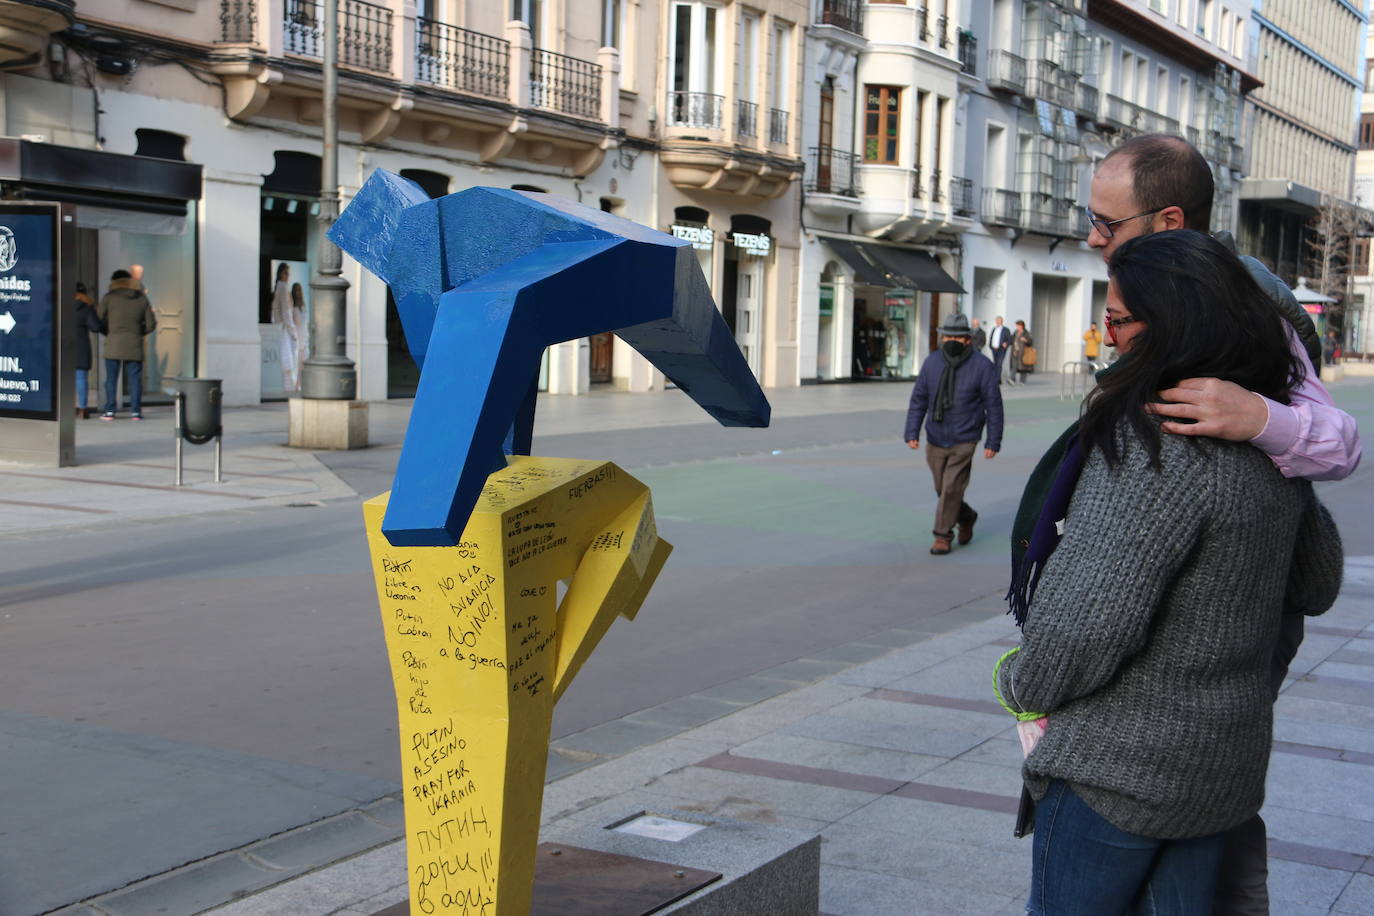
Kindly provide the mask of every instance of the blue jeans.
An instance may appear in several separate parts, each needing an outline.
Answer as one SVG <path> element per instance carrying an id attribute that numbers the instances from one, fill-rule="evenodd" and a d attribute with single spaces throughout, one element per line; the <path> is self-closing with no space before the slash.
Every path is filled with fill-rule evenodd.
<path id="1" fill-rule="evenodd" d="M 111 414 L 116 412 L 118 405 L 116 394 L 121 368 L 126 366 L 128 383 L 127 388 L 132 416 L 141 416 L 142 377 L 142 361 L 125 361 L 113 359 L 105 359 L 105 378 L 104 382 L 105 394 L 104 413 Z"/>
<path id="2" fill-rule="evenodd" d="M 1146 916 L 1207 916 L 1211 913 L 1224 837 L 1222 833 L 1185 840 L 1159 840 L 1122 831 L 1095 812 L 1061 780 L 1054 780 L 1036 808 L 1031 892 L 1026 911 L 1034 916 L 1114 916 L 1119 913 Z"/>
<path id="3" fill-rule="evenodd" d="M 86 408 L 88 403 L 89 383 L 89 369 L 75 369 L 76 397 L 76 405 L 78 409 L 82 409 Z"/>

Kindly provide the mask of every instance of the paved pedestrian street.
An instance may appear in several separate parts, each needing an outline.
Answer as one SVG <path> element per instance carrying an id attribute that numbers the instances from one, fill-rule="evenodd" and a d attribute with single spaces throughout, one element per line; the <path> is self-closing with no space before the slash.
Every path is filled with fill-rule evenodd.
<path id="1" fill-rule="evenodd" d="M 536 453 L 609 457 L 652 486 L 662 535 L 678 547 L 636 621 L 616 624 L 559 707 L 548 767 L 541 838 L 562 842 L 640 810 L 728 818 L 822 836 L 821 912 L 832 914 L 1021 914 L 1029 882 L 1030 841 L 1012 838 L 1021 756 L 1013 728 L 989 691 L 992 663 L 1018 636 L 1005 611 L 1006 535 L 1025 474 L 1077 408 L 1044 377 L 1008 395 L 1006 449 L 992 461 L 977 460 L 969 500 L 981 513 L 976 540 L 945 558 L 926 554 L 934 500 L 924 462 L 900 441 L 906 385 L 824 386 L 774 394 L 776 423 L 767 431 L 711 428 L 679 393 L 541 399 Z M 86 424 L 79 431 L 80 468 L 52 470 L 0 466 L 0 500 L 28 504 L 22 524 L 4 512 L 0 588 L 7 661 L 0 675 L 5 776 L 8 842 L 0 847 L 0 912 L 292 914 L 373 914 L 406 898 L 394 708 L 366 565 L 358 501 L 386 488 L 405 420 L 405 402 L 373 406 L 373 448 L 357 453 L 303 453 L 285 449 L 283 409 L 228 410 L 224 485 L 205 483 L 208 455 L 191 451 L 192 487 L 170 488 L 170 419 L 154 408 L 145 424 Z M 1338 606 L 1313 622 L 1278 703 L 1267 798 L 1273 913 L 1374 913 L 1374 585 L 1373 464 L 1346 481 L 1317 487 L 1343 527 L 1347 576 Z M 1374 430 L 1374 384 L 1353 380 L 1332 387 L 1339 402 Z"/>

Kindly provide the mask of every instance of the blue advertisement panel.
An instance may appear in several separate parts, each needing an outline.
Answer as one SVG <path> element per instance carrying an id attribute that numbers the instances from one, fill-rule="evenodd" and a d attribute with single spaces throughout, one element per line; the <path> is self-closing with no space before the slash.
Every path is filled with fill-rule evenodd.
<path id="1" fill-rule="evenodd" d="M 56 419 L 57 327 L 58 290 L 57 283 L 58 270 L 56 244 L 58 209 L 0 204 L 0 415 L 36 419 Z"/>

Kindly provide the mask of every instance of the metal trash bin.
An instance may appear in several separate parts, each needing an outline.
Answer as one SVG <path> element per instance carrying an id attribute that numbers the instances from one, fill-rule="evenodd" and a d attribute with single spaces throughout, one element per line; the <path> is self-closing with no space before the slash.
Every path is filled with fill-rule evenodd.
<path id="1" fill-rule="evenodd" d="M 215 440 L 214 478 L 216 483 L 222 482 L 222 379 L 198 378 L 176 378 L 178 389 L 175 404 L 175 429 L 176 443 L 175 486 L 182 486 L 182 440 L 198 445 Z"/>

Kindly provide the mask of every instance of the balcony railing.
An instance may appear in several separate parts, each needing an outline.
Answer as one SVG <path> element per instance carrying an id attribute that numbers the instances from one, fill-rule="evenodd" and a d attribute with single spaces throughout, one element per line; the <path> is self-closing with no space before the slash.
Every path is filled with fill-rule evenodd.
<path id="1" fill-rule="evenodd" d="M 752 138 L 757 137 L 757 115 L 758 107 L 756 103 L 737 99 L 735 127 L 737 136 Z"/>
<path id="2" fill-rule="evenodd" d="M 254 40 L 257 22 L 257 0 L 221 0 L 221 42 L 249 42 Z"/>
<path id="3" fill-rule="evenodd" d="M 669 93 L 667 123 L 671 127 L 720 129 L 723 125 L 724 96 L 708 93 L 675 91 Z"/>
<path id="4" fill-rule="evenodd" d="M 939 169 L 934 169 L 931 174 L 930 183 L 930 199 L 932 203 L 937 203 L 943 201 L 944 197 L 944 193 L 941 173 Z"/>
<path id="5" fill-rule="evenodd" d="M 950 179 L 950 206 L 955 216 L 970 217 L 975 213 L 975 198 L 973 180 L 960 177 L 954 177 Z"/>
<path id="6" fill-rule="evenodd" d="M 824 147 L 811 147 L 808 153 L 806 191 L 812 193 L 833 194 L 857 199 L 854 168 L 857 158 L 855 154 Z"/>
<path id="7" fill-rule="evenodd" d="M 341 0 L 338 9 L 339 46 L 338 53 L 340 65 L 379 72 L 389 72 L 391 68 L 392 11 L 388 8 L 361 0 Z M 307 57 L 322 57 L 323 10 L 319 0 L 286 0 L 284 8 L 284 44 L 286 52 Z"/>
<path id="8" fill-rule="evenodd" d="M 851 32 L 857 35 L 862 35 L 862 18 L 863 4 L 862 0 L 823 0 L 819 14 L 819 24 L 832 25 Z"/>
<path id="9" fill-rule="evenodd" d="M 936 19 L 936 35 L 938 46 L 943 49 L 949 48 L 948 21 L 948 16 L 942 15 Z"/>
<path id="10" fill-rule="evenodd" d="M 958 58 L 963 72 L 971 76 L 976 75 L 977 45 L 977 40 L 973 33 L 962 29 L 958 34 Z"/>
<path id="11" fill-rule="evenodd" d="M 1074 112 L 1090 121 L 1098 118 L 1100 95 L 1097 88 L 1078 80 L 1074 88 Z"/>
<path id="12" fill-rule="evenodd" d="M 1017 94 L 1024 94 L 1026 83 L 1026 61 L 1019 56 L 1001 49 L 992 49 L 988 56 L 988 73 L 986 79 L 988 87 L 995 90 L 999 89 Z"/>
<path id="13" fill-rule="evenodd" d="M 1054 105 L 1067 108 L 1075 103 L 1075 86 L 1078 77 L 1063 70 L 1052 61 L 1040 59 L 1029 62 L 1028 69 L 1030 75 L 1027 81 L 1026 94 L 1032 97 L 1045 100 Z"/>
<path id="14" fill-rule="evenodd" d="M 1112 95 L 1107 94 L 1102 119 L 1109 124 L 1123 129 L 1144 133 L 1157 133 L 1178 134 L 1180 127 L 1178 121 Z"/>
<path id="15" fill-rule="evenodd" d="M 990 226 L 1000 226 L 1016 228 L 1022 226 L 1022 217 L 1021 196 L 1018 192 L 999 188 L 987 188 L 984 194 L 983 201 L 982 222 Z"/>
<path id="16" fill-rule="evenodd" d="M 600 118 L 601 68 L 598 64 L 539 48 L 532 51 L 530 82 L 530 102 L 533 107 L 548 109 L 579 118 L 594 119 Z"/>
<path id="17" fill-rule="evenodd" d="M 789 111 L 774 108 L 769 108 L 769 129 L 768 140 L 770 144 L 786 145 L 789 140 Z"/>
<path id="18" fill-rule="evenodd" d="M 416 18 L 416 81 L 459 92 L 504 99 L 509 95 L 509 41 L 425 18 Z"/>
<path id="19" fill-rule="evenodd" d="M 917 36 L 919 40 L 928 42 L 931 38 L 931 34 L 928 28 L 929 11 L 926 6 L 922 6 L 916 10 L 916 16 L 917 20 L 916 25 Z"/>
<path id="20" fill-rule="evenodd" d="M 921 181 L 922 171 L 920 164 L 913 169 L 913 175 L 911 196 L 914 198 L 921 198 L 925 196 L 925 188 Z"/>

